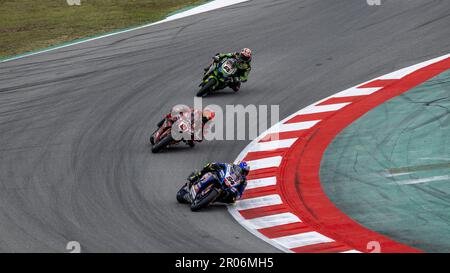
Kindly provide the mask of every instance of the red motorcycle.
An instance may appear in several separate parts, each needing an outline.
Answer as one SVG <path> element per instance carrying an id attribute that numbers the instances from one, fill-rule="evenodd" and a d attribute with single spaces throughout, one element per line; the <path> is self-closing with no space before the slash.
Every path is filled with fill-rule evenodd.
<path id="1" fill-rule="evenodd" d="M 152 152 L 157 153 L 161 151 L 169 146 L 177 144 L 180 142 L 183 142 L 190 146 L 191 148 L 195 146 L 194 140 L 193 127 L 192 123 L 190 119 L 186 119 L 182 117 L 178 117 L 175 121 L 169 119 L 165 119 L 164 123 L 152 134 L 150 138 L 150 142 L 152 145 Z M 181 136 L 190 136 L 189 138 L 179 137 Z M 175 139 L 174 134 L 177 133 L 177 137 Z"/>

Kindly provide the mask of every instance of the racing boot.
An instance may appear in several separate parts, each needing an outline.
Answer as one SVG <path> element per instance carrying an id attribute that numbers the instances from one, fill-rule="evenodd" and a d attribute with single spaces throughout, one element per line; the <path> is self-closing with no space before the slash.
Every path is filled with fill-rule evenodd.
<path id="1" fill-rule="evenodd" d="M 163 118 L 162 120 L 157 123 L 157 127 L 160 128 L 164 123 L 166 119 L 167 118 Z"/>
<path id="2" fill-rule="evenodd" d="M 231 82 L 230 84 L 229 82 L 229 86 L 234 92 L 238 92 L 239 91 L 241 86 L 241 82 Z"/>

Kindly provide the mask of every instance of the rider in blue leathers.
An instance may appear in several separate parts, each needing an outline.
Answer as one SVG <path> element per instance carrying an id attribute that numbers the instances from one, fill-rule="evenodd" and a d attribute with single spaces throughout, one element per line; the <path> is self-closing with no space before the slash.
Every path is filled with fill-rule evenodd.
<path id="1" fill-rule="evenodd" d="M 237 199 L 241 198 L 247 184 L 246 176 L 249 174 L 250 168 L 247 163 L 243 161 L 238 164 L 222 163 L 212 163 L 206 164 L 202 170 L 191 175 L 188 179 L 189 183 L 193 183 L 202 177 L 205 173 L 211 172 L 217 175 L 221 180 L 229 167 L 230 173 L 230 177 L 231 175 L 234 181 L 233 186 L 228 188 L 224 196 L 221 197 L 219 201 L 225 203 L 234 203 Z"/>

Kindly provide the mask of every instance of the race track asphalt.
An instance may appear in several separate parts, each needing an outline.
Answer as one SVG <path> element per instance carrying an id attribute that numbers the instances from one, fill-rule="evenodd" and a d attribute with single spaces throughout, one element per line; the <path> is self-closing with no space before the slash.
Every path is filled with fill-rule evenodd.
<path id="1" fill-rule="evenodd" d="M 214 53 L 248 47 L 254 50 L 253 69 L 248 83 L 236 94 L 228 90 L 207 98 L 203 102 L 221 105 L 232 104 L 280 105 L 281 118 L 324 97 L 380 75 L 450 52 L 450 2 L 445 0 L 382 0 L 382 6 L 368 6 L 365 0 L 255 0 L 230 7 L 25 58 L 0 64 L 0 252 L 64 252 L 68 241 L 80 241 L 82 252 L 276 252 L 275 248 L 256 238 L 237 223 L 222 205 L 194 214 L 174 200 L 176 192 L 191 171 L 210 161 L 232 161 L 249 141 L 224 141 L 204 142 L 193 149 L 178 147 L 162 154 L 151 154 L 147 142 L 149 134 L 163 115 L 175 104 L 193 104 L 193 97 L 204 68 Z"/>

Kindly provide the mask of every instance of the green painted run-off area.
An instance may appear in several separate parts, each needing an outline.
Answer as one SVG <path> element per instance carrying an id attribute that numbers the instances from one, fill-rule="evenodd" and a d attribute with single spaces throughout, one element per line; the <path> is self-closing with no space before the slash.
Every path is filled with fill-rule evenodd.
<path id="1" fill-rule="evenodd" d="M 362 225 L 398 241 L 425 251 L 436 252 L 450 252 L 450 70 L 371 110 L 340 133 L 328 147 L 322 160 L 320 176 L 322 185 L 326 193 L 339 209 Z"/>

